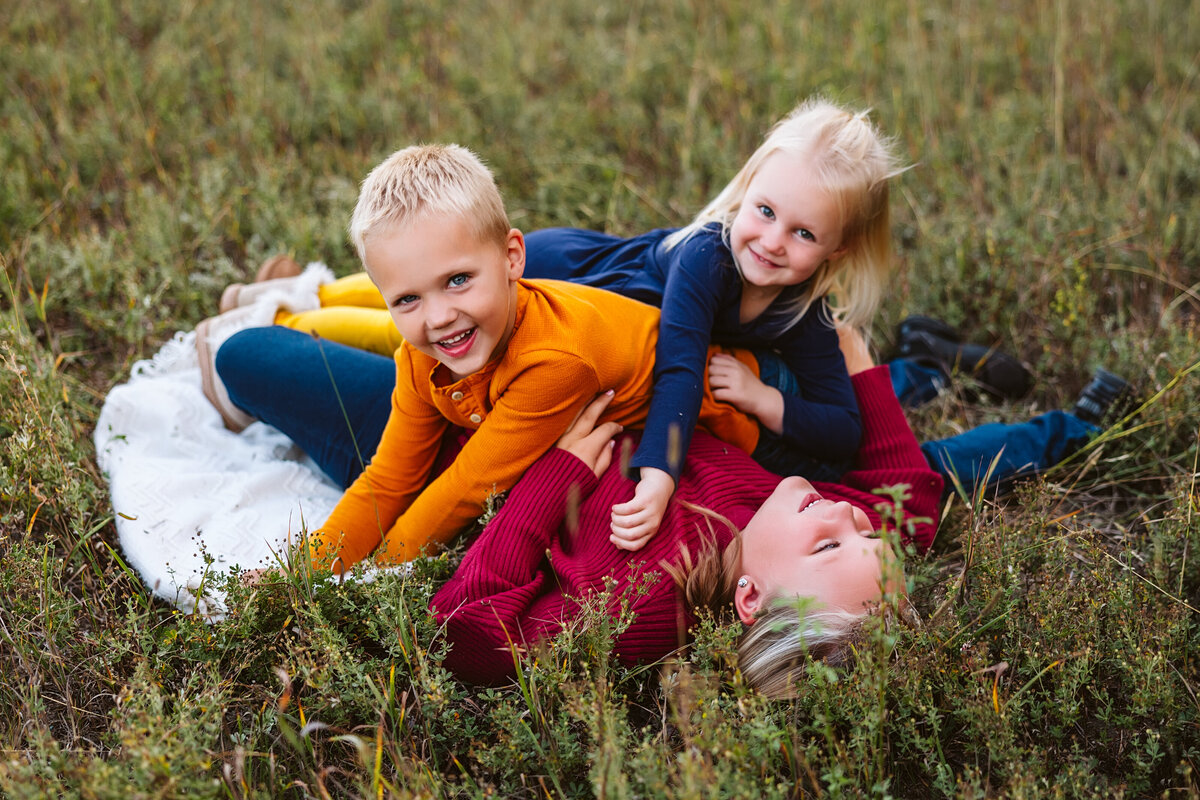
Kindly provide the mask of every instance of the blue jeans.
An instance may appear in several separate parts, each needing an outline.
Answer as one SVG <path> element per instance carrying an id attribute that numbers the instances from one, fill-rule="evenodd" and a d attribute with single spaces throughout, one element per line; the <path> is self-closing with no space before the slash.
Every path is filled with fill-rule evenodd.
<path id="1" fill-rule="evenodd" d="M 988 423 L 951 437 L 922 444 L 921 448 L 930 466 L 944 477 L 947 492 L 953 491 L 956 478 L 968 492 L 974 493 L 985 485 L 989 489 L 1006 490 L 1015 479 L 1032 475 L 1058 463 L 1082 447 L 1100 429 L 1067 412 L 1051 411 L 1021 423 Z M 934 398 L 946 383 L 941 371 L 906 359 L 895 359 L 888 363 L 894 389 L 903 406 L 916 407 Z M 997 465 L 989 470 L 994 458 Z"/>
<path id="2" fill-rule="evenodd" d="M 283 327 L 248 328 L 230 337 L 220 348 L 216 357 L 216 369 L 235 405 L 280 430 L 300 446 L 335 483 L 348 488 L 374 453 L 391 410 L 391 397 L 395 384 L 395 362 L 390 358 L 314 337 L 310 334 Z"/>
<path id="3" fill-rule="evenodd" d="M 898 358 L 889 362 L 892 383 L 896 396 L 903 407 L 917 407 L 935 398 L 947 385 L 944 374 L 937 368 L 920 364 L 912 359 Z"/>
<path id="4" fill-rule="evenodd" d="M 1051 411 L 1021 423 L 988 423 L 951 437 L 922 444 L 921 449 L 932 468 L 944 477 L 947 492 L 954 490 L 955 477 L 968 492 L 973 493 L 984 487 L 1006 491 L 1015 479 L 1032 475 L 1058 463 L 1084 445 L 1099 429 L 1068 412 Z M 996 466 L 989 472 L 990 465 L 998 455 Z"/>

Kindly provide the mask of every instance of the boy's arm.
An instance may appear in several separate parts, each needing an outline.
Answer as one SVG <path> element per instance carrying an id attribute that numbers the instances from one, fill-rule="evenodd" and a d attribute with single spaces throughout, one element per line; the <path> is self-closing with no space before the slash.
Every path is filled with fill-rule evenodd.
<path id="1" fill-rule="evenodd" d="M 365 469 L 344 494 L 323 526 L 310 540 L 310 555 L 315 566 L 331 569 L 338 558 L 338 571 L 344 570 L 366 557 L 376 548 L 400 515 L 421 492 L 427 481 L 437 456 L 448 423 L 436 408 L 420 396 L 414 387 L 415 379 L 412 362 L 406 349 L 402 348 L 396 353 L 397 383 L 392 395 L 392 407 L 375 454 Z"/>
<path id="2" fill-rule="evenodd" d="M 494 406 L 450 466 L 424 489 L 391 526 L 375 559 L 381 563 L 398 563 L 418 557 L 428 547 L 432 550 L 449 542 L 478 518 L 489 495 L 509 490 L 529 467 L 556 442 L 582 408 L 601 388 L 594 369 L 576 357 L 566 357 L 560 352 L 552 351 L 525 359 L 522 371 L 507 382 Z"/>

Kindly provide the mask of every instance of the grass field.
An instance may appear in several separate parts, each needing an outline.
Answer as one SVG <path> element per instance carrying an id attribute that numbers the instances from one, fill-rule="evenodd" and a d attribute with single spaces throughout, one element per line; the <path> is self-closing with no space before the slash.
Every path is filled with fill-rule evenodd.
<path id="1" fill-rule="evenodd" d="M 149 3 L 142 0 L 4 0 L 0 36 L 0 399 L 0 793 L 14 797 L 733 797 L 737 796 L 1190 797 L 1200 796 L 1200 495 L 1196 486 L 1200 426 L 1200 4 L 1193 0 L 1087 0 L 784 2 L 465 0 L 438 8 L 404 0 Z M 424 607 L 454 565 L 454 554 L 423 565 L 414 576 L 316 591 L 301 577 L 233 598 L 235 614 L 221 626 L 172 612 L 123 567 L 90 432 L 106 391 L 173 334 L 216 312 L 219 292 L 277 250 L 328 263 L 340 275 L 357 268 L 344 231 L 361 176 L 390 151 L 416 141 L 457 141 L 481 153 L 496 172 L 517 226 L 576 225 L 626 234 L 686 221 L 736 170 L 774 119 L 812 92 L 870 108 L 912 165 L 892 194 L 897 273 L 874 332 L 883 353 L 905 313 L 936 313 L 983 343 L 1001 342 L 1040 376 L 1027 400 L 999 406 L 952 393 L 909 417 L 921 438 L 1067 406 L 1098 365 L 1129 377 L 1146 402 L 1138 415 L 1011 499 L 954 498 L 929 559 L 908 563 L 923 629 L 872 635 L 853 674 L 812 670 L 796 702 L 768 703 L 747 689 L 735 673 L 730 626 L 706 622 L 685 660 L 631 671 L 616 666 L 596 614 L 550 646 L 514 686 L 484 691 L 457 683 L 440 666 L 445 646 Z"/>

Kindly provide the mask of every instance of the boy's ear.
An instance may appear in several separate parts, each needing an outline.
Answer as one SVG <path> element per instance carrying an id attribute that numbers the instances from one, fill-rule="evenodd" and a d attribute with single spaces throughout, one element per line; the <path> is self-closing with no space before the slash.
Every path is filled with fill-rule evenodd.
<path id="1" fill-rule="evenodd" d="M 515 228 L 511 228 L 508 233 L 506 240 L 506 254 L 508 265 L 509 280 L 514 282 L 522 277 L 525 267 L 526 251 L 524 238 L 522 232 Z"/>

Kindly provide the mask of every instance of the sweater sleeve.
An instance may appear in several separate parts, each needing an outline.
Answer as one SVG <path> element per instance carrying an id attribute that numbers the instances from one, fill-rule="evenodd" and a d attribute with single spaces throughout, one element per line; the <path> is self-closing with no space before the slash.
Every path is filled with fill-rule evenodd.
<path id="1" fill-rule="evenodd" d="M 525 624 L 534 601 L 543 593 L 548 571 L 541 568 L 552 539 L 562 527 L 574 486 L 580 501 L 594 490 L 598 480 L 584 462 L 563 450 L 552 447 L 533 465 L 515 486 L 500 511 L 471 546 L 452 578 L 434 595 L 430 605 L 453 645 L 445 665 L 465 680 L 478 683 L 490 683 L 512 674 L 514 667 L 511 647 L 527 642 L 525 631 L 538 626 Z"/>
<path id="2" fill-rule="evenodd" d="M 371 462 L 346 491 L 323 526 L 310 540 L 310 556 L 317 568 L 330 568 L 336 558 L 344 570 L 366 557 L 375 549 L 403 511 L 419 496 L 429 477 L 448 423 L 438 410 L 416 390 L 414 369 L 405 347 L 396 352 L 397 376 L 390 414 Z"/>
<path id="3" fill-rule="evenodd" d="M 705 386 L 708 351 L 719 303 L 717 288 L 711 280 L 711 270 L 727 268 L 713 262 L 719 259 L 718 239 L 711 236 L 696 236 L 679 244 L 672 250 L 664 290 L 654 372 L 654 390 L 641 443 L 630 463 L 632 467 L 654 467 L 670 473 L 677 483 L 693 432 L 697 423 Z"/>
<path id="4" fill-rule="evenodd" d="M 892 388 L 889 368 L 885 364 L 857 374 L 852 379 L 863 421 L 863 439 L 858 454 L 856 468 L 842 477 L 845 485 L 867 492 L 887 485 L 908 484 L 911 498 L 905 503 L 904 510 L 907 517 L 923 517 L 929 520 L 916 525 L 910 539 L 922 552 L 930 546 L 936 531 L 943 481 L 929 466 L 906 419 Z"/>
<path id="5" fill-rule="evenodd" d="M 524 356 L 522 369 L 507 380 L 490 412 L 450 466 L 421 491 L 390 528 L 375 559 L 380 563 L 404 562 L 420 556 L 427 546 L 440 547 L 474 522 L 482 512 L 487 496 L 509 490 L 532 464 L 552 447 L 582 407 L 601 390 L 594 368 L 575 355 L 549 350 Z"/>
<path id="6" fill-rule="evenodd" d="M 825 461 L 842 461 L 850 459 L 858 449 L 862 433 L 862 424 L 853 386 L 840 349 L 836 330 L 824 320 L 828 309 L 822 300 L 813 304 L 804 318 L 777 338 L 776 346 L 783 359 L 800 383 L 801 393 L 784 393 L 783 438 L 798 451 Z"/>

